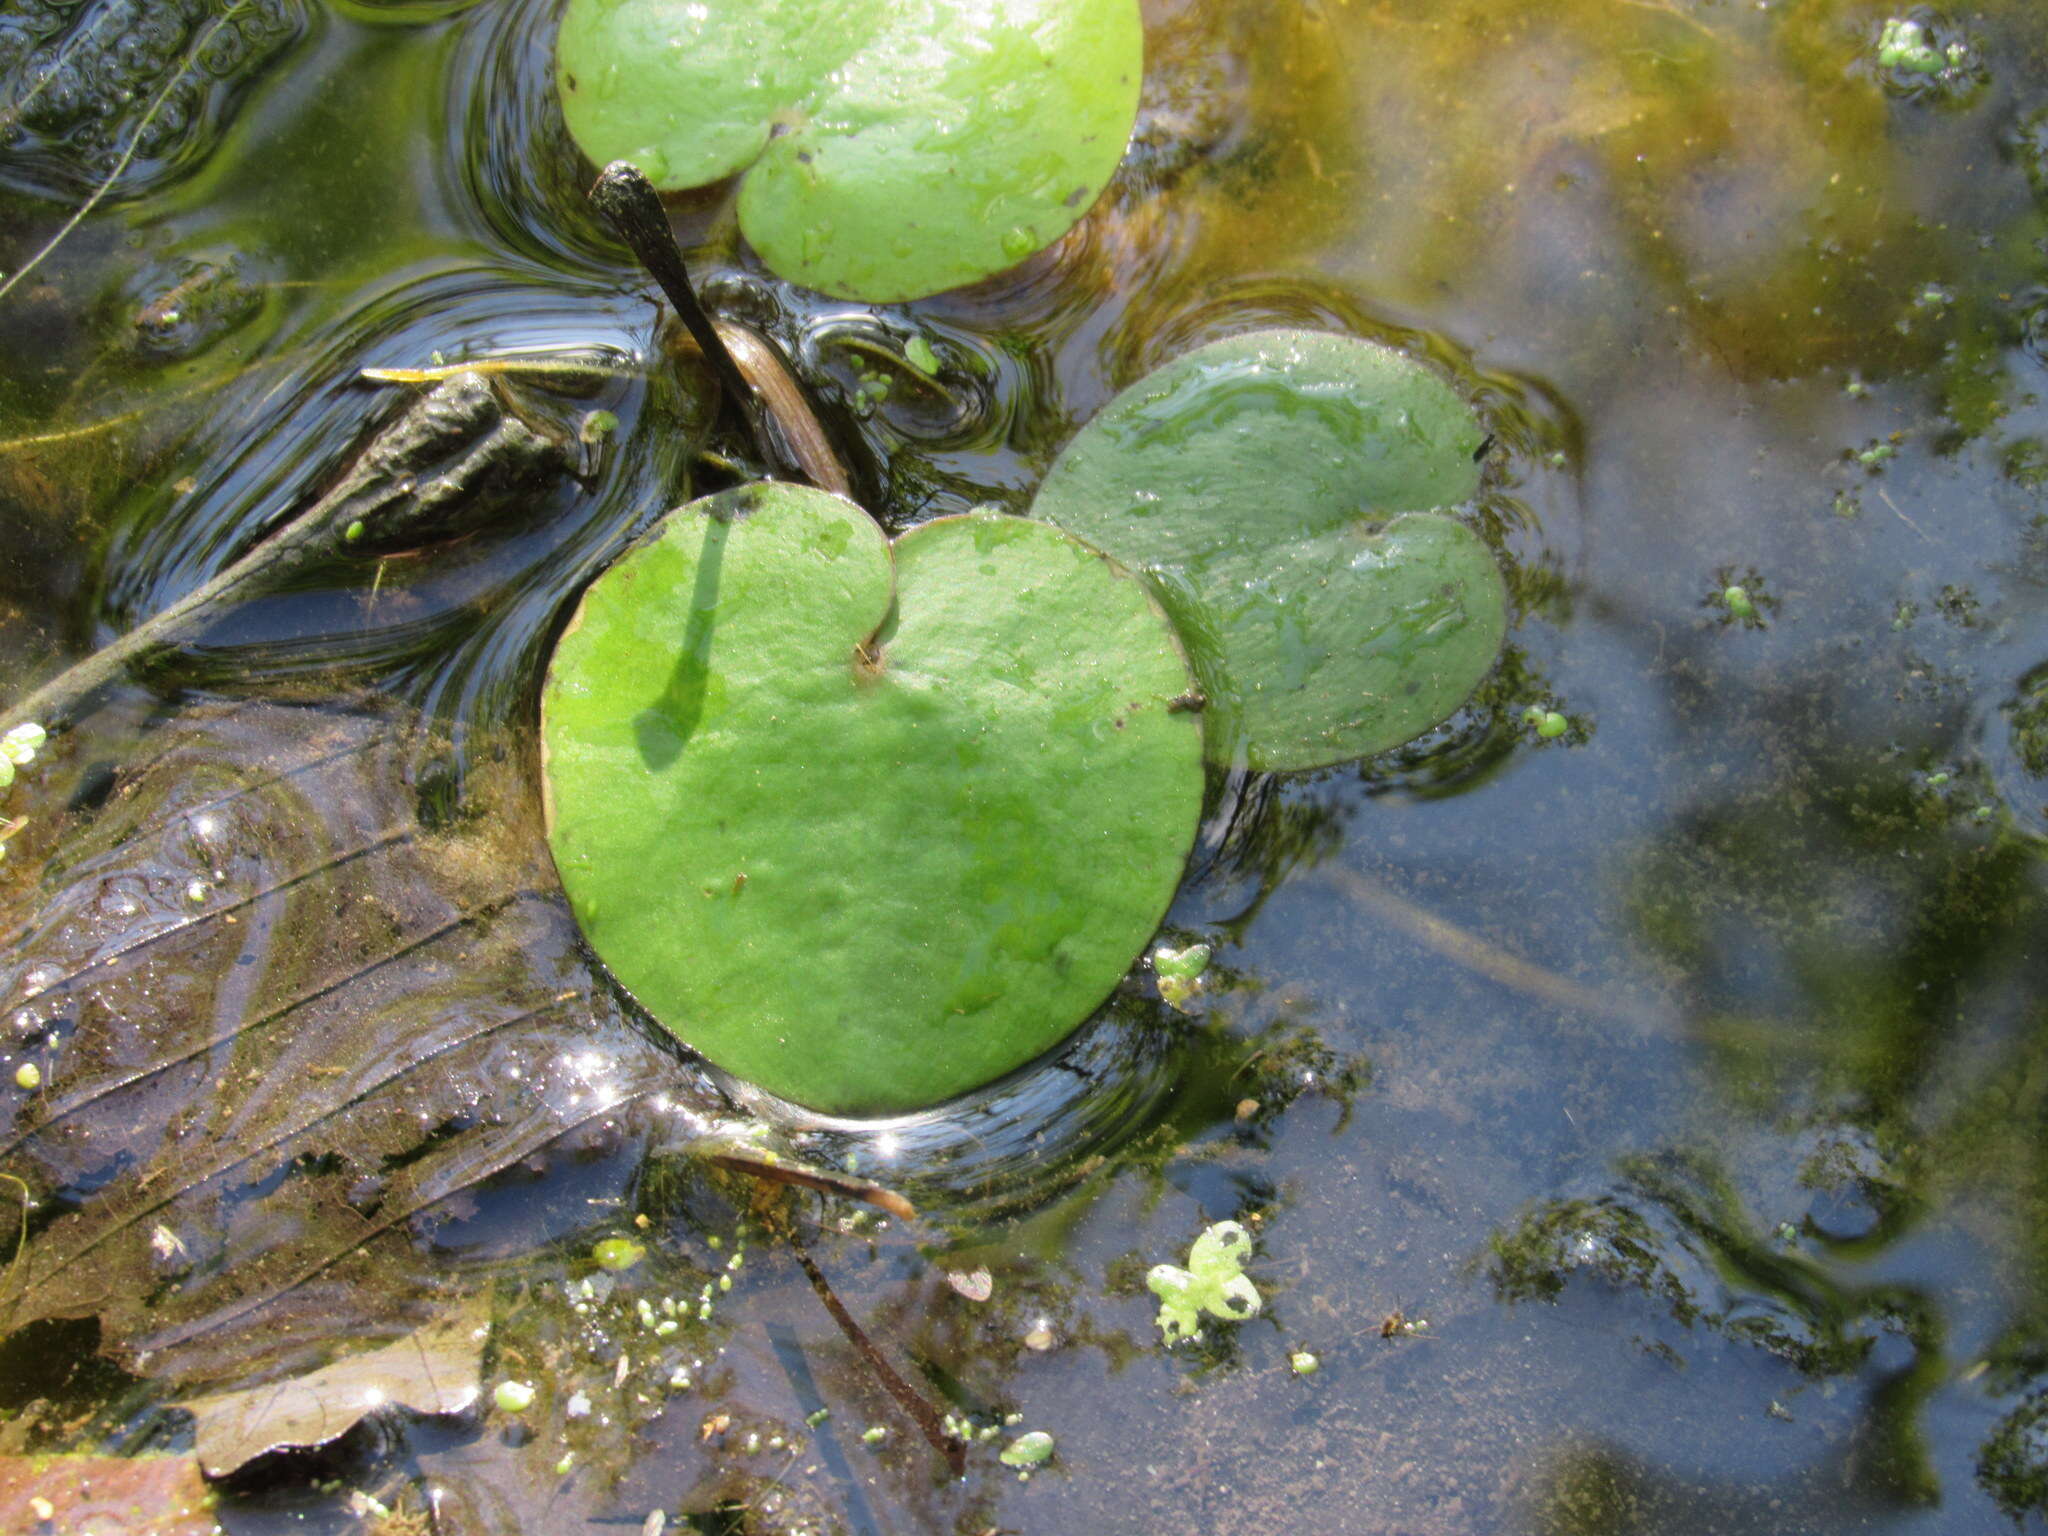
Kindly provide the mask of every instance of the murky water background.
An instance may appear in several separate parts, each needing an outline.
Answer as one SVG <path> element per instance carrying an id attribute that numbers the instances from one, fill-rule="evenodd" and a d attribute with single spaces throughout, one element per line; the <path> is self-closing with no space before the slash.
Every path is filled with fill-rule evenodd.
<path id="1" fill-rule="evenodd" d="M 819 1246 L 849 1306 L 947 1408 L 1052 1431 L 1058 1459 L 1023 1485 L 984 1448 L 953 1482 L 891 1411 L 788 1261 L 758 1247 L 695 1352 L 714 1362 L 672 1396 L 617 1366 L 561 1301 L 561 1281 L 624 1209 L 656 1211 L 674 1275 L 707 1272 L 722 1205 L 674 1195 L 675 1174 L 539 1172 L 464 1213 L 439 1250 L 451 1272 L 495 1274 L 504 1342 L 598 1404 L 587 1419 L 543 1414 L 528 1446 L 486 1430 L 423 1429 L 352 1471 L 385 1490 L 442 1488 L 452 1531 L 634 1529 L 651 1508 L 727 1531 L 1322 1532 L 1977 1531 L 2048 1508 L 2048 982 L 2035 938 L 2048 914 L 2048 24 L 2034 0 L 1919 16 L 1965 63 L 1936 80 L 1876 68 L 1884 6 L 1837 0 L 1153 4 L 1139 140 L 1106 199 L 1055 249 L 988 285 L 878 312 L 811 299 L 756 269 L 709 197 L 677 210 L 719 304 L 780 340 L 835 413 L 874 510 L 893 527 L 988 500 L 1019 508 L 1073 427 L 1141 372 L 1201 341 L 1272 320 L 1337 327 L 1421 347 L 1479 399 L 1502 443 L 1481 512 L 1511 565 L 1521 618 L 1495 681 L 1437 734 L 1386 758 L 1317 775 L 1221 782 L 1172 931 L 1217 943 L 1219 975 L 1191 1021 L 1132 987 L 1054 1087 L 1041 1075 L 940 1121 L 807 1147 L 926 1191 L 939 1226 Z M 0 655 L 8 699 L 218 571 L 406 398 L 356 371 L 492 355 L 578 357 L 601 372 L 520 383 L 540 414 L 620 416 L 596 475 L 538 497 L 526 516 L 418 559 L 348 563 L 239 612 L 117 704 L 118 735 L 211 691 L 288 702 L 377 692 L 432 740 L 443 798 L 528 753 L 534 669 L 565 596 L 703 472 L 692 370 L 667 356 L 649 289 L 593 220 L 549 94 L 547 2 L 133 6 L 0 15 L 0 272 L 15 274 L 112 170 L 110 195 L 0 302 Z M 101 1444 L 183 1444 L 161 1397 L 87 1363 L 0 1353 L 14 1451 L 84 1423 Z M 1255 1228 L 1264 1315 L 1193 1350 L 1162 1350 L 1141 1275 L 1224 1217 Z M 856 397 L 914 334 L 939 353 L 945 397 L 900 372 L 879 404 Z M 198 41 L 207 62 L 122 166 L 138 116 Z M 348 1528 L 338 1496 L 272 1491 L 299 1528 Z M 10 927 L 35 906 L 32 830 L 8 862 Z M 1519 719 L 1532 702 L 1567 713 L 1570 732 L 1542 742 Z M 71 37 L 67 76 L 36 88 L 47 36 Z M 986 1265 L 994 1295 L 975 1304 L 942 1277 Z M 1747 623 L 1715 601 L 1737 579 L 1759 600 Z"/>

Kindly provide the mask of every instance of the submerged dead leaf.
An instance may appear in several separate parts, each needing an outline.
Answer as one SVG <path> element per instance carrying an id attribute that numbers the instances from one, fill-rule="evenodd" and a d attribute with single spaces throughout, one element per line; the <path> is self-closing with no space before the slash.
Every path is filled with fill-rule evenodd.
<path id="1" fill-rule="evenodd" d="M 421 748 L 413 722 L 381 711 L 323 712 L 263 704 L 193 709 L 135 741 L 106 742 L 75 732 L 43 787 L 50 809 L 36 821 L 52 854 L 32 887 L 0 887 L 0 993 L 9 1063 L 35 1061 L 43 1087 L 0 1099 L 0 1172 L 23 1179 L 34 1196 L 28 1244 L 0 1277 L 0 1325 L 13 1330 L 39 1318 L 97 1317 L 103 1353 L 175 1390 L 243 1386 L 324 1365 L 338 1344 L 389 1339 L 442 1313 L 461 1285 L 455 1260 L 541 1244 L 586 1222 L 594 1186 L 619 1191 L 656 1138 L 692 1139 L 720 1098 L 704 1077 L 633 1024 L 594 976 L 544 857 L 530 790 L 515 772 L 470 787 L 452 813 L 416 770 Z M 515 1183 L 512 1237 L 493 1238 L 491 1196 Z M 88 809 L 65 819 L 50 789 L 69 770 Z M 591 1165 L 571 1196 L 542 1175 L 567 1163 Z M 86 765 L 110 757 L 125 764 L 112 775 Z"/>
<path id="2" fill-rule="evenodd" d="M 192 1458 L 179 1456 L 124 1457 L 0 1457 L 0 1530 L 23 1533 L 92 1532 L 97 1536 L 210 1536 L 219 1529 L 214 1516 L 214 1497 Z"/>
<path id="3" fill-rule="evenodd" d="M 958 1271 L 946 1271 L 944 1277 L 948 1285 L 962 1297 L 975 1302 L 984 1302 L 990 1299 L 993 1289 L 992 1275 L 985 1265 L 970 1272 Z"/>
<path id="4" fill-rule="evenodd" d="M 195 1449 L 206 1476 L 221 1479 L 269 1451 L 322 1447 L 340 1438 L 366 1418 L 400 1410 L 426 1418 L 465 1414 L 480 1397 L 482 1356 L 489 1323 L 489 1308 L 479 1299 L 387 1346 L 346 1357 L 314 1372 L 279 1382 L 182 1403 L 194 1416 Z"/>

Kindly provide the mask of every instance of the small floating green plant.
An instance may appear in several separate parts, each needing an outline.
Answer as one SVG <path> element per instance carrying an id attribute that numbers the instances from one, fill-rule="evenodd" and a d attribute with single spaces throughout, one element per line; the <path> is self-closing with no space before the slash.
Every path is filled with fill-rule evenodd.
<path id="1" fill-rule="evenodd" d="M 1201 1339 L 1204 1316 L 1240 1323 L 1258 1313 L 1263 1301 L 1254 1283 L 1243 1274 L 1242 1265 L 1254 1249 L 1249 1232 L 1238 1222 L 1223 1221 L 1210 1226 L 1192 1242 L 1186 1269 L 1167 1264 L 1155 1265 L 1147 1275 L 1147 1286 L 1161 1302 L 1156 1319 L 1168 1344 Z"/>
<path id="2" fill-rule="evenodd" d="M 1033 1430 L 1017 1436 L 999 1453 L 998 1458 L 1003 1465 L 1020 1469 L 1037 1467 L 1049 1460 L 1055 1448 L 1054 1438 L 1047 1432 Z"/>
<path id="3" fill-rule="evenodd" d="M 1162 999 L 1177 1011 L 1187 1011 L 1187 1006 L 1201 989 L 1201 979 L 1211 959 L 1212 951 L 1208 944 L 1196 943 L 1177 949 L 1165 946 L 1155 949 L 1152 956 L 1154 973 Z"/>
<path id="4" fill-rule="evenodd" d="M 1925 27 L 1916 20 L 1894 17 L 1884 22 L 1877 48 L 1877 58 L 1880 66 L 1887 69 L 1900 69 L 1922 74 L 1938 73 L 1947 62 L 1942 52 L 1930 42 Z"/>
<path id="5" fill-rule="evenodd" d="M 19 724 L 0 735 L 0 790 L 12 786 L 18 769 L 32 763 L 48 738 L 42 724 L 30 721 Z M 0 816 L 0 860 L 5 858 L 7 841 L 21 831 L 27 823 L 26 817 L 11 818 Z"/>
<path id="6" fill-rule="evenodd" d="M 593 1259 L 601 1269 L 613 1272 L 628 1270 L 636 1265 L 646 1256 L 646 1246 L 629 1238 L 615 1237 L 602 1240 L 595 1244 L 592 1251 Z"/>

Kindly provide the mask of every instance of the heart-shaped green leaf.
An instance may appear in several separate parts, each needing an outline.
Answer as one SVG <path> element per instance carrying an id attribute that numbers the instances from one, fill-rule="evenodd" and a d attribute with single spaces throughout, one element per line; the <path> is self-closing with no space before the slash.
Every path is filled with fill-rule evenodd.
<path id="1" fill-rule="evenodd" d="M 704 185 L 746 170 L 739 198 L 740 228 L 776 273 L 828 293 L 880 302 L 915 298 L 980 279 L 1015 264 L 1059 238 L 1091 205 L 1121 160 L 1135 117 L 1143 55 L 1142 27 L 1134 0 L 569 0 L 558 37 L 557 80 L 566 122 L 583 151 L 598 165 L 627 158 L 664 190 Z"/>
<path id="2" fill-rule="evenodd" d="M 1171 628 L 1140 582 L 1060 531 L 1023 519 L 971 514 L 921 525 L 891 546 L 869 516 L 842 499 L 809 488 L 762 483 L 691 504 L 594 582 L 552 659 L 542 708 L 552 850 L 584 933 L 621 982 L 669 1027 L 727 1070 L 804 1105 L 834 1113 L 894 1112 L 924 1106 L 988 1081 L 1055 1045 L 1107 995 L 1154 931 L 1176 886 L 1199 816 L 1202 779 L 1199 717 L 1171 708 L 1190 678 Z"/>
<path id="3" fill-rule="evenodd" d="M 1452 714 L 1492 666 L 1505 632 L 1505 588 L 1489 547 L 1458 520 L 1426 511 L 1464 501 L 1477 490 L 1482 432 L 1470 410 L 1440 377 L 1396 351 L 1351 337 L 1271 329 L 1212 343 L 1174 360 L 1121 393 L 1072 440 L 1050 471 L 1031 510 L 1152 578 L 1209 698 L 1208 748 L 1213 759 L 1275 769 L 1309 768 L 1380 752 L 1419 735 Z"/>

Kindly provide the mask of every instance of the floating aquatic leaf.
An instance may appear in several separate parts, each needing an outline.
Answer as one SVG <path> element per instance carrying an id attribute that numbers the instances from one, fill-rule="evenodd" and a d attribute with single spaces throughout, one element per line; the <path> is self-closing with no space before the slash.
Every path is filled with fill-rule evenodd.
<path id="1" fill-rule="evenodd" d="M 1150 577 L 1185 642 L 1208 703 L 1210 756 L 1262 768 L 1307 768 L 1380 752 L 1420 735 L 1455 711 L 1493 664 L 1505 631 L 1505 586 L 1486 543 L 1454 518 L 1430 513 L 1474 494 L 1483 434 L 1470 410 L 1434 372 L 1390 349 L 1350 337 L 1271 329 L 1212 343 L 1171 362 L 1118 395 L 1062 452 L 1031 510 Z"/>
<path id="2" fill-rule="evenodd" d="M 684 508 L 592 585 L 553 658 L 542 711 L 553 852 L 584 932 L 620 980 L 657 1016 L 728 1071 L 815 1109 L 858 1114 L 922 1107 L 989 1080 L 1054 1046 L 1107 995 L 1159 923 L 1193 838 L 1202 791 L 1199 717 L 1170 708 L 1189 678 L 1169 625 L 1139 584 L 1088 548 L 1037 522 L 984 514 L 936 520 L 890 544 L 865 512 L 822 491 L 772 484 L 743 488 Z"/>
<path id="3" fill-rule="evenodd" d="M 1007 0 L 996 6 L 949 0 L 717 0 L 570 0 L 558 37 L 557 82 L 568 127 L 592 162 L 630 159 L 665 190 L 704 185 L 745 171 L 737 205 L 741 229 L 777 273 L 829 293 L 882 302 L 918 297 L 989 276 L 1051 244 L 1085 212 L 1118 166 L 1135 118 L 1144 47 L 1134 0 Z"/>
<path id="4" fill-rule="evenodd" d="M 617 1272 L 629 1269 L 639 1263 L 646 1253 L 645 1245 L 628 1238 L 617 1237 L 603 1240 L 594 1245 L 592 1256 L 601 1269 Z"/>

